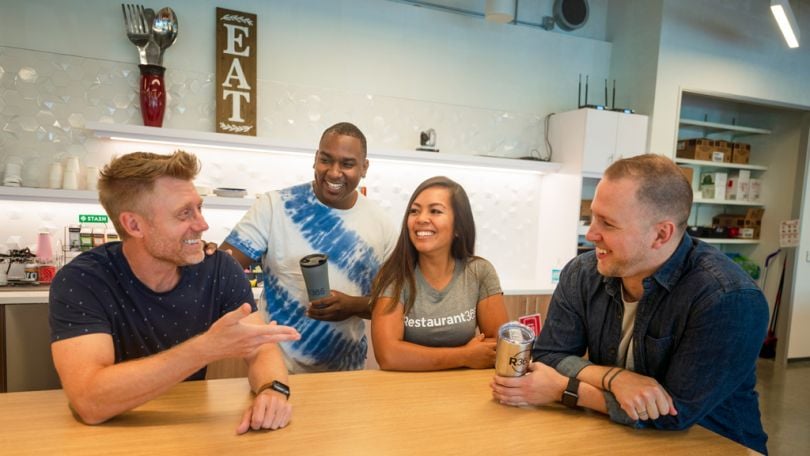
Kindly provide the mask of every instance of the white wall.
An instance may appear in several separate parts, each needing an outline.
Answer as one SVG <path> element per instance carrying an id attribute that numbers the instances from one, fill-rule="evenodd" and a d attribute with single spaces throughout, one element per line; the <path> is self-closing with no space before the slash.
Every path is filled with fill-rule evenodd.
<path id="1" fill-rule="evenodd" d="M 373 145 L 411 149 L 417 144 L 419 128 L 436 127 L 440 146 L 462 153 L 473 151 L 516 156 L 525 155 L 542 144 L 542 118 L 547 112 L 571 109 L 575 104 L 577 74 L 589 74 L 598 81 L 607 76 L 611 51 L 610 43 L 527 27 L 492 24 L 481 19 L 379 0 L 278 0 L 267 2 L 231 1 L 227 8 L 257 13 L 259 40 L 259 135 L 302 142 L 308 141 L 337 119 L 350 118 L 366 131 Z M 136 50 L 124 37 L 120 4 L 109 0 L 70 1 L 34 0 L 25 2 L 6 2 L 0 22 L 0 45 L 126 64 L 135 71 Z M 165 61 L 172 84 L 167 126 L 211 130 L 211 101 L 194 103 L 195 90 L 211 94 L 210 75 L 214 67 L 213 14 L 219 2 L 179 0 L 172 4 L 180 20 L 178 41 L 166 52 Z M 137 123 L 137 115 L 124 120 Z M 92 11 L 92 23 L 85 11 Z"/>
<path id="2" fill-rule="evenodd" d="M 810 331 L 805 330 L 810 322 L 810 283 L 807 279 L 810 275 L 810 214 L 810 157 L 810 138 L 806 134 L 800 144 L 800 154 L 803 158 L 805 165 L 798 168 L 796 173 L 803 178 L 803 184 L 796 184 L 802 194 L 797 194 L 792 198 L 800 208 L 799 216 L 801 221 L 799 247 L 790 250 L 794 261 L 795 271 L 792 277 L 786 277 L 787 295 L 788 308 L 783 308 L 784 316 L 779 319 L 780 323 L 777 328 L 778 334 L 789 334 L 787 350 L 781 347 L 787 359 L 798 358 L 807 358 L 810 354 Z M 805 113 L 803 120 L 803 128 L 805 132 L 810 131 L 810 113 Z"/>
<path id="3" fill-rule="evenodd" d="M 662 22 L 653 112 L 651 122 L 650 150 L 673 156 L 677 132 L 681 90 L 686 90 L 735 96 L 746 99 L 810 111 L 810 54 L 806 37 L 799 49 L 788 49 L 768 8 L 769 2 L 762 0 L 717 1 L 689 0 L 663 0 Z M 770 166 L 766 176 L 769 187 L 766 191 L 766 229 L 762 235 L 772 238 L 771 244 L 755 255 L 761 265 L 765 250 L 774 250 L 779 220 L 799 217 L 798 208 L 793 207 L 792 195 L 804 189 L 795 183 L 796 167 L 804 168 L 805 162 L 799 162 L 799 144 L 808 131 L 797 122 L 797 116 L 783 110 L 781 116 L 771 116 L 772 125 L 761 125 L 774 130 L 770 153 L 762 164 Z M 810 263 L 804 261 L 805 252 L 810 249 L 810 244 L 803 242 L 794 269 L 796 287 L 793 291 L 793 330 L 788 338 L 782 335 L 782 340 L 789 344 L 789 358 L 810 356 L 810 340 L 797 330 L 810 324 L 810 290 L 803 286 L 801 278 L 810 276 Z M 810 3 L 806 0 L 792 0 L 792 4 L 801 30 L 810 31 Z M 805 221 L 803 239 L 807 237 L 810 228 Z M 804 198 L 806 204 L 808 193 L 805 188 Z"/>
<path id="4" fill-rule="evenodd" d="M 810 108 L 810 81 L 807 77 L 810 60 L 807 44 L 797 49 L 788 49 L 769 10 L 767 1 L 753 0 L 727 1 L 681 0 L 664 0 L 652 127 L 651 151 L 674 151 L 680 90 L 688 89 L 729 94 Z M 810 31 L 810 1 L 793 1 L 804 8 L 794 7 L 801 29 Z"/>
<path id="5" fill-rule="evenodd" d="M 368 136 L 370 150 L 413 150 L 420 130 L 435 127 L 441 151 L 462 154 L 490 154 L 517 157 L 543 147 L 543 119 L 548 112 L 574 108 L 578 74 L 589 74 L 596 79 L 607 77 L 612 45 L 603 41 L 528 27 L 490 24 L 481 19 L 379 0 L 291 0 L 223 2 L 178 0 L 171 4 L 179 19 L 179 39 L 166 53 L 168 104 L 164 127 L 211 132 L 213 124 L 214 14 L 216 5 L 258 14 L 259 135 L 281 143 L 314 148 L 323 129 L 340 120 L 354 121 Z M 120 3 L 107 0 L 68 1 L 46 0 L 0 2 L 0 165 L 13 156 L 24 160 L 24 185 L 44 186 L 49 163 L 77 155 L 83 165 L 101 166 L 113 156 L 145 146 L 100 141 L 83 128 L 87 120 L 139 125 L 137 52 L 125 37 Z M 558 233 L 566 227 L 553 208 L 540 209 L 549 182 L 534 176 L 518 176 L 374 163 L 368 177 L 369 195 L 387 205 L 393 218 L 400 219 L 405 199 L 421 178 L 443 172 L 463 183 L 473 199 L 479 230 L 479 253 L 492 259 L 506 280 L 525 288 L 542 287 L 550 275 L 537 269 L 545 264 L 534 259 L 541 255 L 567 262 L 576 246 Z M 310 178 L 310 159 L 284 162 L 264 156 L 221 151 L 214 153 L 200 152 L 203 162 L 202 181 L 212 186 L 244 186 L 253 194 Z M 0 226 L 0 242 L 19 231 L 75 223 L 75 213 L 92 209 L 80 206 L 49 210 L 49 204 L 11 201 L 0 204 L 0 212 L 15 215 L 14 222 Z M 241 212 L 215 209 L 210 238 L 220 240 Z M 572 200 L 555 198 L 558 207 L 576 207 L 574 192 L 553 188 Z M 592 11 L 592 21 L 604 28 L 604 7 Z M 528 266 L 513 259 L 528 256 Z"/>
<path id="6" fill-rule="evenodd" d="M 616 107 L 629 108 L 640 114 L 651 115 L 653 111 L 661 32 L 662 16 L 662 0 L 633 1 L 629 0 L 612 0 L 608 11 L 607 38 L 614 46 L 611 61 L 610 73 L 612 78 L 616 79 Z"/>

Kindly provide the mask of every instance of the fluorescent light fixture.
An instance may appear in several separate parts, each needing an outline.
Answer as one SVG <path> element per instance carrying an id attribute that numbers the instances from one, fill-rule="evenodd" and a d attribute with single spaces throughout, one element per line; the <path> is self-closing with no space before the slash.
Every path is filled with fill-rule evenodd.
<path id="1" fill-rule="evenodd" d="M 799 47 L 800 32 L 793 12 L 789 4 L 788 0 L 771 0 L 771 10 L 780 29 L 787 43 L 790 48 L 795 48 Z"/>
<path id="2" fill-rule="evenodd" d="M 503 24 L 511 22 L 514 20 L 515 12 L 515 0 L 486 0 L 485 7 L 485 19 L 488 21 Z"/>

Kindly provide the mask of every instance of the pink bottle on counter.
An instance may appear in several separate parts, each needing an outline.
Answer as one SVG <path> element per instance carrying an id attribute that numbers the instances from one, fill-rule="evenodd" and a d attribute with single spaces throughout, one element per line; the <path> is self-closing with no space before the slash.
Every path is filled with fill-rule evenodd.
<path id="1" fill-rule="evenodd" d="M 38 234 L 37 250 L 36 254 L 39 261 L 43 263 L 49 263 L 53 261 L 53 256 L 52 237 L 49 231 L 43 231 Z"/>
<path id="2" fill-rule="evenodd" d="M 55 275 L 56 271 L 56 267 L 53 263 L 53 254 L 52 237 L 49 231 L 39 232 L 37 246 L 37 259 L 40 264 L 37 269 L 37 280 L 41 283 L 50 283 Z"/>

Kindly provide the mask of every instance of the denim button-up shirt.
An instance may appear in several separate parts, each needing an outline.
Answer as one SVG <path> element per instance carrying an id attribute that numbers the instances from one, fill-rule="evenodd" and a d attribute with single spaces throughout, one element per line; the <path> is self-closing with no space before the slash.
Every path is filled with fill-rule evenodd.
<path id="1" fill-rule="evenodd" d="M 767 436 L 762 428 L 756 390 L 756 360 L 766 333 L 769 311 L 767 301 L 759 288 L 741 268 L 715 248 L 685 235 L 675 252 L 654 274 L 643 281 L 644 293 L 639 303 L 633 331 L 634 372 L 656 379 L 672 397 L 678 414 L 663 416 L 655 420 L 634 421 L 623 411 L 612 393 L 604 392 L 608 412 L 613 421 L 633 426 L 675 430 L 684 429 L 696 423 L 759 452 L 766 453 Z M 616 364 L 624 308 L 621 298 L 621 279 L 604 277 L 598 273 L 594 251 L 579 256 L 566 265 L 552 299 L 544 327 L 533 348 L 534 359 L 553 367 L 564 375 L 572 377 L 589 364 L 612 366 Z M 582 358 L 587 352 L 588 360 Z"/>

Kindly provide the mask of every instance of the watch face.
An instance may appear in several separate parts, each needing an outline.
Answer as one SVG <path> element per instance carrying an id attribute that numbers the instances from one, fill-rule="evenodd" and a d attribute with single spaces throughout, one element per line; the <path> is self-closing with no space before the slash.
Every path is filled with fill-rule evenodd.
<path id="1" fill-rule="evenodd" d="M 562 402 L 563 404 L 569 407 L 576 407 L 576 406 L 578 399 L 578 395 L 575 394 L 568 391 L 563 392 Z"/>
<path id="2" fill-rule="evenodd" d="M 290 390 L 288 386 L 282 383 L 277 381 L 273 381 L 271 385 L 271 389 L 278 392 L 283 394 L 289 398 L 290 394 Z"/>
<path id="3" fill-rule="evenodd" d="M 577 407 L 579 382 L 580 381 L 573 377 L 569 379 L 568 385 L 562 396 L 561 401 L 566 406 L 573 408 Z"/>

